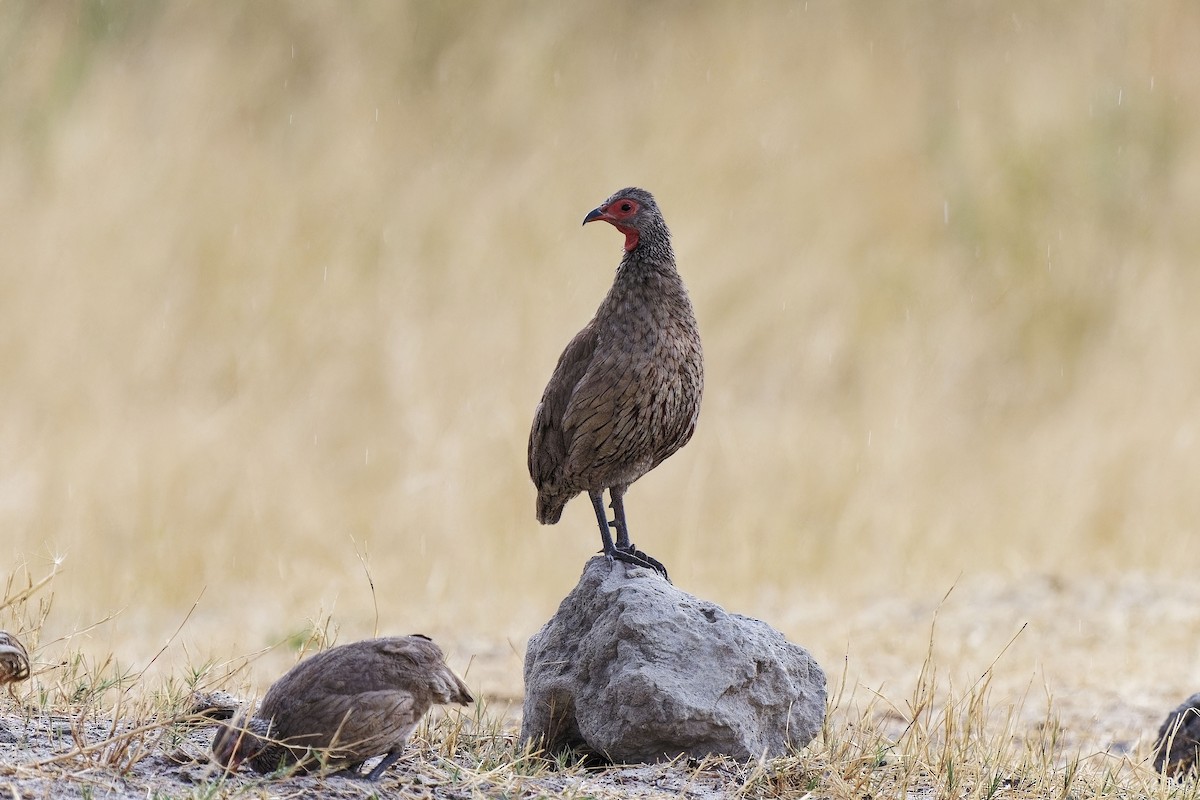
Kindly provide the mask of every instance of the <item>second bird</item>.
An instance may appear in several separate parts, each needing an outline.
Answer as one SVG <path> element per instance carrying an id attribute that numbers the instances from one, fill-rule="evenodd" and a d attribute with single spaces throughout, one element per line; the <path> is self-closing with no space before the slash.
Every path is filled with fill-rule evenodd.
<path id="1" fill-rule="evenodd" d="M 298 663 L 271 686 L 254 716 L 248 719 L 244 715 L 219 727 L 212 745 L 214 761 L 233 771 L 245 760 L 257 771 L 266 774 L 294 764 L 301 772 L 323 764 L 344 763 L 348 774 L 359 777 L 358 768 L 368 759 L 381 755 L 385 756 L 366 778 L 376 780 L 399 758 L 410 736 L 432 704 L 468 704 L 474 701 L 465 684 L 444 662 L 442 650 L 425 636 L 415 635 L 364 640 L 324 650 Z"/>
<path id="2" fill-rule="evenodd" d="M 703 389 L 703 362 L 701 344 L 692 305 L 676 266 L 669 230 L 651 193 L 633 187 L 620 190 L 586 216 L 583 224 L 603 219 L 625 235 L 624 253 L 612 286 L 592 319 L 567 345 L 536 409 L 528 447 L 528 468 L 538 491 L 537 518 L 543 524 L 557 523 L 567 502 L 581 492 L 587 492 L 594 506 L 605 556 L 668 574 L 662 564 L 635 548 L 629 536 L 622 499 L 629 486 L 686 444 L 695 430 Z M 602 494 L 608 489 L 615 520 L 609 523 Z M 615 542 L 608 527 L 616 527 Z"/>
<path id="3" fill-rule="evenodd" d="M 0 631 L 0 686 L 6 686 L 11 697 L 16 701 L 16 696 L 14 687 L 17 682 L 30 678 L 30 660 L 26 648 L 16 637 L 6 631 Z"/>

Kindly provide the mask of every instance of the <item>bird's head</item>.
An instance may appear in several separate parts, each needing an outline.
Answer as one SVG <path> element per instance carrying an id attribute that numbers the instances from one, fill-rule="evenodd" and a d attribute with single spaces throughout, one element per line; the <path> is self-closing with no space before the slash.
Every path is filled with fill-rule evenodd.
<path id="1" fill-rule="evenodd" d="M 269 722 L 257 717 L 248 719 L 244 713 L 233 720 L 220 725 L 214 737 L 212 745 L 212 759 L 230 772 L 236 771 L 243 762 L 260 754 L 266 749 L 269 743 L 263 739 L 268 735 Z"/>
<path id="2" fill-rule="evenodd" d="M 619 190 L 598 207 L 589 212 L 585 218 L 583 224 L 598 220 L 609 222 L 626 236 L 624 249 L 628 252 L 633 251 L 642 239 L 666 229 L 660 211 L 652 195 L 643 189 L 631 187 Z"/>

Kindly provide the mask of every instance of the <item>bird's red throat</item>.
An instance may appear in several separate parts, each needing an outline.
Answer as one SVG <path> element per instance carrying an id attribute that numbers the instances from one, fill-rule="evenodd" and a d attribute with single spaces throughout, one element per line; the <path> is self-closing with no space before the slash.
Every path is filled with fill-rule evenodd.
<path id="1" fill-rule="evenodd" d="M 615 227 L 624 234 L 626 238 L 624 246 L 624 250 L 628 252 L 632 251 L 639 243 L 639 234 L 637 230 L 630 227 L 626 227 L 614 224 Z"/>

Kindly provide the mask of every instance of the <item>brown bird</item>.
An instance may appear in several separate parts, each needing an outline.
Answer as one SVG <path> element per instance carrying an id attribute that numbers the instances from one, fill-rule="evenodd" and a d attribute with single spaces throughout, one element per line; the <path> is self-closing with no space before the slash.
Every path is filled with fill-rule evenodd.
<path id="1" fill-rule="evenodd" d="M 637 187 L 619 190 L 584 218 L 584 224 L 603 219 L 625 235 L 624 254 L 611 287 L 592 320 L 572 339 L 560 357 L 535 413 L 528 446 L 528 469 L 538 491 L 536 514 L 542 524 L 557 524 L 566 503 L 581 492 L 587 492 L 593 504 L 602 539 L 603 553 L 609 558 L 655 569 L 667 578 L 664 566 L 631 544 L 622 499 L 629 486 L 686 444 L 695 430 L 703 389 L 703 360 L 700 338 L 691 302 L 677 269 L 668 228 L 651 193 Z M 604 508 L 603 491 L 608 490 L 615 519 L 610 523 Z M 610 535 L 609 526 L 616 527 L 616 542 Z"/>
<path id="2" fill-rule="evenodd" d="M 1189 773 L 1197 769 L 1197 763 L 1200 756 L 1200 692 L 1191 696 L 1169 714 L 1160 727 L 1155 743 L 1154 766 L 1155 770 L 1168 776 L 1181 780 Z"/>
<path id="3" fill-rule="evenodd" d="M 10 696 L 16 699 L 14 688 L 15 683 L 30 678 L 30 660 L 26 648 L 16 637 L 5 631 L 0 631 L 0 686 L 6 686 Z"/>
<path id="4" fill-rule="evenodd" d="M 332 648 L 301 661 L 270 687 L 255 715 L 247 720 L 244 714 L 233 722 L 221 725 L 212 744 L 214 761 L 233 771 L 245 760 L 259 773 L 269 773 L 294 763 L 302 772 L 320 764 L 345 764 L 345 771 L 355 777 L 362 777 L 358 771 L 364 761 L 382 754 L 384 758 L 365 778 L 375 781 L 399 758 L 413 730 L 433 703 L 469 705 L 474 700 L 463 681 L 448 668 L 440 648 L 424 635 L 370 639 Z"/>

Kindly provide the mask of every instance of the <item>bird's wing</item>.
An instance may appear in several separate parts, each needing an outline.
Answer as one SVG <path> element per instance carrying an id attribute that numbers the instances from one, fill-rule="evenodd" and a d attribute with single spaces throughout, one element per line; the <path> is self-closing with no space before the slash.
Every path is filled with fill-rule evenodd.
<path id="1" fill-rule="evenodd" d="M 688 369 L 678 354 L 659 348 L 632 357 L 628 352 L 598 352 L 570 400 L 562 423 L 568 449 L 567 465 L 603 476 L 609 467 L 633 469 L 638 474 L 644 474 L 687 443 L 694 431 L 702 386 L 702 377 L 695 369 Z"/>
<path id="2" fill-rule="evenodd" d="M 427 702 L 468 704 L 474 701 L 465 683 L 445 664 L 443 652 L 435 643 L 424 637 L 411 636 L 379 639 L 379 651 L 387 656 L 388 663 L 377 668 L 379 675 L 390 686 L 407 688 L 420 698 L 428 697 Z"/>
<path id="3" fill-rule="evenodd" d="M 287 720 L 275 719 L 280 738 L 294 746 L 318 749 L 330 749 L 338 757 L 353 761 L 372 757 L 398 746 L 408 738 L 428 706 L 418 704 L 413 694 L 403 690 L 365 692 L 349 695 L 329 695 L 313 699 L 303 711 L 303 719 L 297 716 Z"/>
<path id="4" fill-rule="evenodd" d="M 562 422 L 567 450 L 567 462 L 579 470 L 603 471 L 606 466 L 626 464 L 634 460 L 639 449 L 646 449 L 652 445 L 642 440 L 652 432 L 645 420 L 649 410 L 641 388 L 650 383 L 654 365 L 649 359 L 630 359 L 626 353 L 605 353 L 595 357 L 570 398 Z"/>
<path id="5" fill-rule="evenodd" d="M 464 681 L 444 663 L 431 675 L 430 690 L 434 702 L 442 704 L 455 703 L 461 705 L 469 705 L 474 699 Z"/>
<path id="6" fill-rule="evenodd" d="M 590 323 L 573 338 L 561 355 L 535 412 L 528 445 L 528 466 L 531 479 L 540 488 L 551 480 L 566 458 L 571 443 L 569 433 L 563 424 L 569 405 L 578 385 L 588 371 L 597 347 L 597 338 L 594 323 Z"/>

